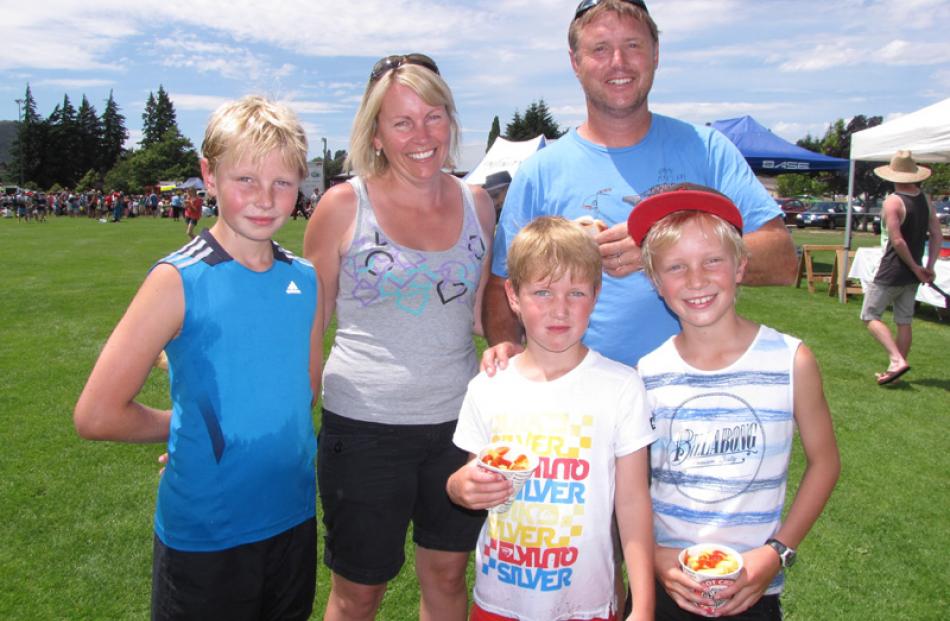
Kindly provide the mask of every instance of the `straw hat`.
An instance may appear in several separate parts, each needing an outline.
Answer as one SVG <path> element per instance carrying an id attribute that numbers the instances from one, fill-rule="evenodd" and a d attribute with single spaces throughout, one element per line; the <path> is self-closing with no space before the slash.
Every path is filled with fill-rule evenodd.
<path id="1" fill-rule="evenodd" d="M 931 174 L 931 169 L 922 166 L 918 166 L 913 159 L 910 151 L 904 150 L 899 150 L 894 155 L 891 160 L 889 165 L 881 166 L 874 169 L 874 173 L 879 177 L 885 180 L 898 183 L 913 183 L 920 182 L 928 178 Z"/>

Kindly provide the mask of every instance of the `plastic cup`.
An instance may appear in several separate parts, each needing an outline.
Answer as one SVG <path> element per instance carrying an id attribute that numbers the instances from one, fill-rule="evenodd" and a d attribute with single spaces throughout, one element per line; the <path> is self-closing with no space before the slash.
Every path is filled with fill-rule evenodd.
<path id="1" fill-rule="evenodd" d="M 682 569 L 690 578 L 702 585 L 703 589 L 702 596 L 709 599 L 714 599 L 714 594 L 727 588 L 736 580 L 743 567 L 743 557 L 739 552 L 729 546 L 713 543 L 701 543 L 689 547 L 681 551 L 678 558 Z M 686 557 L 695 558 L 704 553 L 718 551 L 724 552 L 726 556 L 724 561 L 714 568 L 695 570 L 686 563 Z M 717 600 L 714 606 L 699 606 L 706 614 L 711 616 L 718 607 L 725 604 L 727 600 Z M 730 559 L 735 563 L 729 563 Z"/>
<path id="2" fill-rule="evenodd" d="M 497 473 L 512 482 L 513 490 L 508 499 L 503 503 L 490 508 L 489 511 L 495 513 L 504 513 L 510 509 L 517 495 L 528 479 L 530 479 L 538 465 L 539 461 L 537 456 L 520 445 L 505 441 L 498 441 L 485 446 L 479 453 L 477 459 L 478 467 L 491 472 Z M 505 458 L 513 461 L 522 454 L 528 459 L 528 465 L 525 469 L 513 470 L 498 467 L 484 462 L 483 458 L 491 451 L 506 447 Z"/>

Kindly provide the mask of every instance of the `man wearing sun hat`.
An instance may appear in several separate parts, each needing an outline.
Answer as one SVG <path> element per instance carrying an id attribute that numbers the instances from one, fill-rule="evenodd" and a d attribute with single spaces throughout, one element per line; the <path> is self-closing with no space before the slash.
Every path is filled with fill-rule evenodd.
<path id="1" fill-rule="evenodd" d="M 882 209 L 882 222 L 887 231 L 888 239 L 884 254 L 874 280 L 866 286 L 861 315 L 871 333 L 885 349 L 890 363 L 884 372 L 876 374 L 877 384 L 882 385 L 891 383 L 911 369 L 907 360 L 912 340 L 911 326 L 917 289 L 920 283 L 931 283 L 935 278 L 934 266 L 939 255 L 942 238 L 939 220 L 917 184 L 930 177 L 931 171 L 927 168 L 916 164 L 910 151 L 900 150 L 892 158 L 889 165 L 877 167 L 874 171 L 878 177 L 894 183 L 894 192 L 886 197 Z M 894 320 L 897 327 L 896 339 L 880 318 L 888 305 L 893 305 Z M 930 239 L 927 265 L 921 263 L 928 234 Z"/>
<path id="2" fill-rule="evenodd" d="M 625 222 L 632 208 L 655 188 L 688 182 L 712 187 L 730 197 L 743 215 L 745 238 L 752 254 L 743 284 L 790 284 L 794 279 L 796 260 L 794 248 L 777 205 L 755 177 L 739 150 L 717 131 L 651 112 L 648 101 L 659 59 L 658 31 L 644 0 L 584 0 L 577 6 L 568 33 L 570 63 L 586 96 L 587 120 L 522 163 L 510 186 L 496 232 L 491 277 L 484 291 L 483 326 L 491 347 L 482 358 L 487 371 L 505 364 L 506 354 L 520 350 L 521 328 L 508 306 L 504 288 L 507 248 L 519 230 L 538 215 L 559 215 L 573 221 L 585 216 L 603 222 L 606 229 L 595 236 L 604 262 L 604 283 L 583 342 L 608 357 L 631 366 L 681 328 L 676 317 L 665 305 L 641 270 L 640 249 L 628 234 Z"/>

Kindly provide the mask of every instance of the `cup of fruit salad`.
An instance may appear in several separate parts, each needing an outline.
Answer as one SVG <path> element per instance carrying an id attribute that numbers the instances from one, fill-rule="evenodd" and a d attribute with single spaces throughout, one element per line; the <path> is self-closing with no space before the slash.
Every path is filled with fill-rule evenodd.
<path id="1" fill-rule="evenodd" d="M 518 493 L 534 472 L 538 465 L 538 458 L 533 453 L 514 443 L 505 441 L 500 441 L 489 444 L 480 451 L 477 458 L 478 467 L 500 474 L 513 484 L 513 492 L 505 502 L 488 510 L 495 513 L 502 513 L 508 511 L 512 505 Z"/>
<path id="2" fill-rule="evenodd" d="M 713 599 L 714 594 L 728 587 L 736 580 L 743 566 L 743 559 L 741 554 L 731 547 L 714 543 L 702 543 L 688 547 L 680 552 L 679 559 L 682 570 L 692 579 L 703 586 L 703 597 Z M 700 606 L 706 614 L 712 615 L 716 608 L 726 603 L 727 600 L 716 600 L 715 606 Z"/>

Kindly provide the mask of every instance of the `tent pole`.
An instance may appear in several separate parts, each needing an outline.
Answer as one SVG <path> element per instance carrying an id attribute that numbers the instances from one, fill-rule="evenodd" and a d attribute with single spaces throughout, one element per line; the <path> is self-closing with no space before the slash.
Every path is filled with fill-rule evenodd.
<path id="1" fill-rule="evenodd" d="M 846 226 L 844 247 L 845 251 L 842 257 L 842 262 L 838 276 L 839 280 L 839 303 L 845 303 L 847 298 L 847 276 L 849 267 L 848 264 L 849 251 L 851 246 L 851 229 L 853 206 L 853 201 L 855 174 L 855 161 L 850 159 L 849 166 L 848 193 L 847 204 Z"/>

